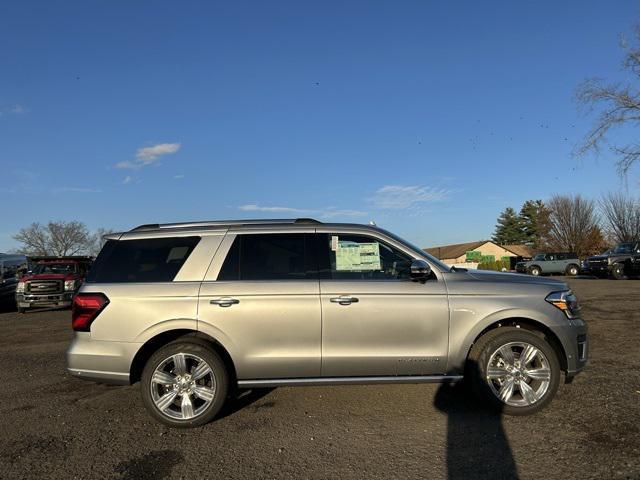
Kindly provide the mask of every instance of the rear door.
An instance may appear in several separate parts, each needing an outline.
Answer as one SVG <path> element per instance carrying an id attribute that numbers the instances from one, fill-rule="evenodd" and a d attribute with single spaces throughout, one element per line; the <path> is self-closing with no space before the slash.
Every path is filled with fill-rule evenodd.
<path id="1" fill-rule="evenodd" d="M 227 234 L 201 288 L 199 297 L 198 330 L 220 339 L 231 352 L 239 379 L 319 377 L 321 362 L 321 320 L 319 298 L 319 285 L 313 231 L 289 231 L 269 233 L 262 231 L 248 232 L 241 230 Z"/>
<path id="2" fill-rule="evenodd" d="M 393 241 L 370 234 L 352 233 L 348 231 L 324 230 L 318 228 L 318 251 L 321 278 L 320 287 L 323 323 L 322 332 L 322 376 L 350 376 L 445 374 L 448 348 L 449 312 L 446 287 L 443 279 L 437 271 L 427 282 L 414 282 L 409 277 L 409 268 L 413 256 Z"/>
<path id="3" fill-rule="evenodd" d="M 559 265 L 558 254 L 554 253 L 546 254 L 546 260 L 542 268 L 544 273 L 555 273 L 559 272 L 560 267 Z"/>

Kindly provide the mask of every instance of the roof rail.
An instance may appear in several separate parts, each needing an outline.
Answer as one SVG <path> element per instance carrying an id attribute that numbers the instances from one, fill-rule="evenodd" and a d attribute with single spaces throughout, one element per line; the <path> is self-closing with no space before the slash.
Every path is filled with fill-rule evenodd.
<path id="1" fill-rule="evenodd" d="M 300 218 L 296 219 L 262 219 L 240 220 L 209 221 L 189 222 L 158 224 L 146 224 L 138 226 L 129 231 L 141 231 L 163 229 L 190 228 L 205 227 L 228 226 L 253 225 L 289 224 L 319 224 L 322 222 L 309 218 Z"/>

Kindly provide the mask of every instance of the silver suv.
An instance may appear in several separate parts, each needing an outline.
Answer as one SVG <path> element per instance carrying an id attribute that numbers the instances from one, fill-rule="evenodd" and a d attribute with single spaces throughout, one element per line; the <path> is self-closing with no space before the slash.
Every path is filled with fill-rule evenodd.
<path id="1" fill-rule="evenodd" d="M 565 283 L 545 278 L 451 268 L 391 233 L 374 226 L 323 223 L 309 219 L 290 220 L 224 221 L 139 226 L 128 232 L 110 235 L 74 301 L 72 319 L 75 337 L 68 351 L 68 371 L 81 378 L 124 384 L 140 382 L 143 401 L 151 416 L 173 427 L 199 426 L 212 420 L 235 388 L 350 384 L 455 382 L 466 378 L 472 389 L 491 406 L 509 414 L 524 415 L 540 410 L 553 399 L 564 371 L 567 382 L 584 367 L 587 359 L 587 329 L 576 299 Z"/>

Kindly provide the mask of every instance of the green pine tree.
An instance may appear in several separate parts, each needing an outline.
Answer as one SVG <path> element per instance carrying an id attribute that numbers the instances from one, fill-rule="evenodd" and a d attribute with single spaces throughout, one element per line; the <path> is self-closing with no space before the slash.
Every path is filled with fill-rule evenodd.
<path id="1" fill-rule="evenodd" d="M 492 239 L 495 242 L 499 244 L 513 244 L 522 243 L 525 239 L 521 217 L 516 212 L 513 208 L 507 207 L 500 215 L 497 221 L 496 229 Z"/>
<path id="2" fill-rule="evenodd" d="M 539 248 L 543 239 L 549 231 L 550 227 L 549 220 L 549 211 L 542 200 L 527 200 L 523 205 L 520 211 L 520 217 L 524 243 L 531 245 L 535 248 Z"/>

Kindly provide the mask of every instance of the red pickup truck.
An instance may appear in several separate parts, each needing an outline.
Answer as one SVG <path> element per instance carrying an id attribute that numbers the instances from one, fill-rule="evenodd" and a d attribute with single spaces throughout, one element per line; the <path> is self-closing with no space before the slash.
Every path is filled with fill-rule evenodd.
<path id="1" fill-rule="evenodd" d="M 24 313 L 26 309 L 33 307 L 67 307 L 71 306 L 73 297 L 83 281 L 93 260 L 92 257 L 79 256 L 59 257 L 29 257 L 29 262 L 31 266 L 31 270 L 19 280 L 16 290 L 16 305 L 19 313 Z"/>

